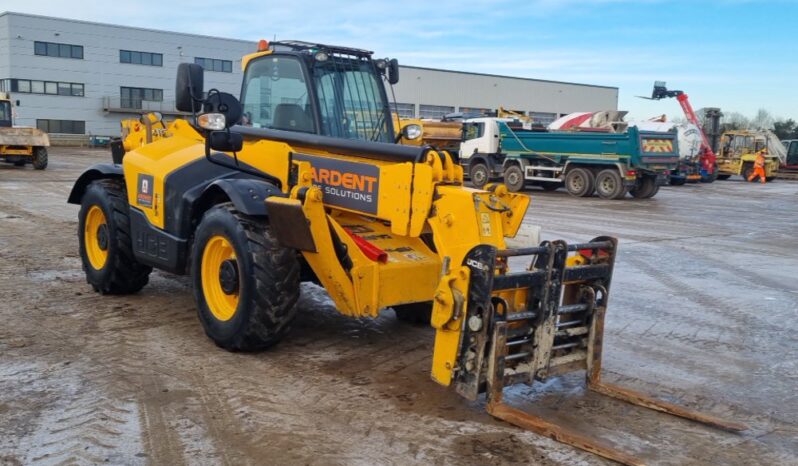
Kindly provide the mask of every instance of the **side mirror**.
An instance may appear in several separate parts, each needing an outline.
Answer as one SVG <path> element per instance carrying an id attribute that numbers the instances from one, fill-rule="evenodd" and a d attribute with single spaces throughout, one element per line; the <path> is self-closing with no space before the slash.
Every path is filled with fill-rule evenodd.
<path id="1" fill-rule="evenodd" d="M 388 82 L 392 85 L 396 85 L 399 81 L 399 65 L 397 59 L 391 59 L 388 63 Z"/>
<path id="2" fill-rule="evenodd" d="M 236 133 L 225 131 L 213 131 L 209 133 L 207 140 L 208 147 L 213 150 L 224 152 L 239 152 L 243 146 L 243 137 L 240 133 Z"/>
<path id="3" fill-rule="evenodd" d="M 193 63 L 181 63 L 178 67 L 176 81 L 175 95 L 176 97 L 176 110 L 184 112 L 195 112 L 200 106 L 197 102 L 202 100 L 202 96 L 204 87 L 204 71 L 201 66 Z"/>

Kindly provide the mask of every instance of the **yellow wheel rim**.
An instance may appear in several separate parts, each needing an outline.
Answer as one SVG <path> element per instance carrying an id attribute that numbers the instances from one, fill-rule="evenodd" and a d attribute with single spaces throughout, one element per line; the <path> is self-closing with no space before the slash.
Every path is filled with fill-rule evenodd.
<path id="1" fill-rule="evenodd" d="M 86 216 L 84 224 L 84 243 L 86 252 L 91 266 L 96 270 L 101 270 L 105 266 L 108 255 L 108 230 L 106 218 L 102 209 L 97 204 L 90 207 Z"/>
<path id="2" fill-rule="evenodd" d="M 230 242 L 224 236 L 216 235 L 208 239 L 203 252 L 201 266 L 201 281 L 203 289 L 203 294 L 208 307 L 215 318 L 221 321 L 227 321 L 233 317 L 238 306 L 240 289 L 238 282 L 239 273 L 237 264 L 235 251 Z M 234 270 L 235 278 L 234 283 L 230 281 L 230 270 Z"/>

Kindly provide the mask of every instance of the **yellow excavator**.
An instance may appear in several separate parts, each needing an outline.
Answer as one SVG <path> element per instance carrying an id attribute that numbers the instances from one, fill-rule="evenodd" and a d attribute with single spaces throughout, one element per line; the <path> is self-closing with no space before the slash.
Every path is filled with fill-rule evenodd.
<path id="1" fill-rule="evenodd" d="M 504 387 L 533 383 L 575 371 L 584 372 L 589 389 L 636 404 L 735 431 L 746 427 L 696 412 L 601 381 L 603 330 L 618 242 L 609 236 L 574 244 L 559 240 L 509 249 L 506 242 L 520 231 L 530 199 L 496 184 L 478 190 L 464 187 L 462 169 L 445 150 L 396 144 L 397 136 L 410 137 L 409 129 L 397 135 L 383 83 L 396 84 L 399 71 L 397 60 L 376 60 L 365 50 L 296 41 L 260 42 L 258 51 L 242 58 L 243 82 L 240 98 L 213 89 L 205 93 L 202 67 L 188 63 L 179 64 L 176 85 L 177 109 L 192 116 L 165 124 L 154 114 L 139 119 L 114 151 L 115 163 L 94 165 L 78 178 L 67 201 L 79 205 L 79 250 L 87 282 L 100 294 L 136 293 L 144 287 L 153 268 L 191 276 L 199 319 L 207 335 L 220 347 L 233 351 L 253 351 L 271 347 L 287 335 L 296 314 L 301 280 L 310 280 L 324 287 L 340 313 L 354 318 L 375 317 L 385 308 L 393 308 L 400 319 L 428 322 L 435 330 L 431 378 L 473 401 L 484 394 L 490 415 L 624 464 L 641 464 L 640 460 L 615 448 L 509 406 L 501 401 Z M 524 270 L 512 270 L 509 259 L 523 256 L 531 258 Z M 138 133 L 148 126 L 155 136 Z"/>

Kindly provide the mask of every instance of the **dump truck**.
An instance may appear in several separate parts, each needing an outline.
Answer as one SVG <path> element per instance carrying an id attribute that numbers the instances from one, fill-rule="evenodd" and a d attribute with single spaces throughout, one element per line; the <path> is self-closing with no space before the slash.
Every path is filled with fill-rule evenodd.
<path id="1" fill-rule="evenodd" d="M 50 144 L 48 134 L 36 128 L 26 127 L 13 127 L 13 108 L 9 94 L 0 92 L 0 160 L 18 166 L 30 164 L 37 170 L 46 169 L 48 162 L 47 148 Z"/>
<path id="2" fill-rule="evenodd" d="M 482 188 L 493 179 L 502 179 L 509 192 L 518 192 L 528 185 L 537 185 L 546 190 L 555 190 L 563 186 L 572 196 L 591 197 L 595 191 L 603 199 L 621 199 L 629 193 L 636 198 L 649 198 L 655 196 L 661 185 L 666 184 L 670 171 L 678 165 L 679 156 L 676 132 L 665 133 L 642 131 L 632 126 L 623 133 L 614 133 L 594 131 L 561 131 L 527 130 L 510 127 L 511 120 L 494 118 L 476 118 L 465 121 L 459 159 L 475 187 Z"/>
<path id="3" fill-rule="evenodd" d="M 718 170 L 718 179 L 725 180 L 735 175 L 747 180 L 753 172 L 757 152 L 765 149 L 765 171 L 767 182 L 776 179 L 781 159 L 786 161 L 785 148 L 770 131 L 762 130 L 757 131 L 745 130 L 725 131 L 721 136 L 717 158 Z"/>
<path id="4" fill-rule="evenodd" d="M 571 245 L 560 239 L 508 249 L 505 241 L 520 232 L 530 197 L 512 193 L 498 183 L 479 189 L 464 188 L 462 169 L 447 152 L 424 146 L 398 145 L 383 81 L 396 84 L 399 71 L 397 60 L 373 59 L 370 51 L 297 41 L 260 42 L 257 51 L 242 58 L 243 82 L 240 98 L 213 89 L 205 93 L 202 67 L 192 63 L 179 64 L 176 82 L 176 108 L 192 115 L 165 124 L 165 131 L 149 143 L 122 144 L 111 163 L 93 165 L 77 179 L 67 201 L 78 206 L 78 249 L 87 281 L 99 294 L 132 294 L 145 288 L 153 268 L 190 276 L 199 319 L 208 337 L 227 351 L 254 351 L 272 347 L 287 335 L 296 314 L 301 280 L 323 285 L 339 313 L 354 318 L 371 318 L 391 307 L 401 319 L 424 321 L 435 329 L 431 379 L 471 400 L 486 395 L 491 415 L 588 451 L 632 465 L 641 461 L 615 448 L 502 403 L 503 387 L 531 383 L 574 371 L 584 372 L 589 388 L 629 402 L 735 431 L 746 427 L 695 412 L 601 381 L 602 335 L 618 241 L 606 235 Z M 510 270 L 509 258 L 527 256 L 531 262 L 525 270 Z M 359 98 L 350 98 L 360 88 Z"/>

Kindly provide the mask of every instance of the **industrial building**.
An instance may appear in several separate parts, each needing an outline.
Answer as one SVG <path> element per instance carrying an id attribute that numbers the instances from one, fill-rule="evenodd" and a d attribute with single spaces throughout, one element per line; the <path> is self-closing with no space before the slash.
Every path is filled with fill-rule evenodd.
<path id="1" fill-rule="evenodd" d="M 174 81 L 177 64 L 184 62 L 195 62 L 205 67 L 205 89 L 215 88 L 238 95 L 241 81 L 241 56 L 256 50 L 256 42 L 16 13 L 0 13 L 0 91 L 10 92 L 15 103 L 15 124 L 36 127 L 51 133 L 86 134 L 106 136 L 119 134 L 119 120 L 150 109 L 174 116 Z M 438 118 L 447 113 L 494 110 L 501 106 L 528 114 L 544 124 L 561 115 L 577 111 L 617 110 L 618 88 L 406 66 L 401 66 L 399 85 L 395 85 L 396 111 L 405 117 Z M 369 44 L 354 44 L 365 48 Z"/>

